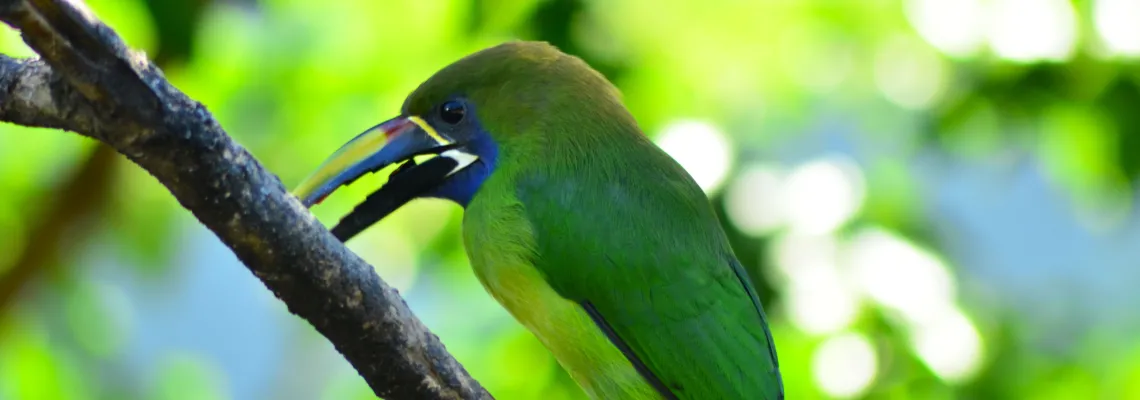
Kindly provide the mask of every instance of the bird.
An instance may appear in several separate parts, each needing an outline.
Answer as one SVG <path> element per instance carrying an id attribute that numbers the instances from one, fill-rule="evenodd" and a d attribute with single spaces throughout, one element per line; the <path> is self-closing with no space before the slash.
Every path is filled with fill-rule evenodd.
<path id="1" fill-rule="evenodd" d="M 436 71 L 407 96 L 397 116 L 365 130 L 335 151 L 292 191 L 309 209 L 357 178 L 396 165 L 385 183 L 341 219 L 330 231 L 345 242 L 412 200 L 424 198 L 446 199 L 462 207 L 462 241 L 474 274 L 485 290 L 543 345 L 590 399 L 783 399 L 784 391 L 775 345 L 762 304 L 746 270 L 736 256 L 706 194 L 682 166 L 645 135 L 613 84 L 578 56 L 568 55 L 547 42 L 514 40 L 477 50 Z"/>

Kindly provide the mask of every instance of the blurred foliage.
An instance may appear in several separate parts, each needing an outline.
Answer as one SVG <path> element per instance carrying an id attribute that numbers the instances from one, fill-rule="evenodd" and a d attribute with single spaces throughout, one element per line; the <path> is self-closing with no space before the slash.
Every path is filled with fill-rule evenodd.
<path id="1" fill-rule="evenodd" d="M 290 187 L 352 135 L 396 113 L 405 95 L 435 70 L 470 52 L 511 39 L 546 40 L 588 62 L 617 84 L 644 130 L 684 165 L 707 190 L 738 255 L 753 275 L 773 326 L 789 398 L 949 399 L 954 398 L 1140 398 L 1140 342 L 1126 333 L 1140 326 L 1132 312 L 1140 298 L 1126 289 L 1140 284 L 1134 261 L 1137 179 L 1140 172 L 1140 34 L 1140 0 L 945 0 L 805 1 L 491 0 L 340 1 L 280 0 L 86 0 L 87 4 L 133 46 L 153 56 L 176 85 L 206 105 L 232 134 Z M 236 264 L 236 260 L 146 173 L 123 161 L 116 166 L 114 205 L 103 210 L 97 230 L 61 252 L 57 276 L 31 282 L 16 305 L 0 313 L 0 399 L 364 399 L 372 394 L 326 341 L 277 303 L 257 281 Z M 538 342 L 485 294 L 470 272 L 458 233 L 461 211 L 449 203 L 428 200 L 411 203 L 349 244 L 409 299 L 409 303 L 473 374 L 500 399 L 580 399 L 582 394 Z M 11 268 L 56 188 L 77 170 L 94 144 L 77 136 L 4 124 L 0 136 L 0 278 Z M 331 224 L 384 179 L 379 174 L 362 179 L 313 211 Z M 0 50 L 10 55 L 32 55 L 11 29 L 0 30 Z"/>

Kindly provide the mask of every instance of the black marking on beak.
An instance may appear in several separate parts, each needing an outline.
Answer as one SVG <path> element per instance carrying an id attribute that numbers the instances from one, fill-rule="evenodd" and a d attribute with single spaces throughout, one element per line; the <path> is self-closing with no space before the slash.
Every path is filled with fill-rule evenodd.
<path id="1" fill-rule="evenodd" d="M 340 221 L 331 231 L 338 240 L 345 242 L 390 214 L 411 200 L 439 186 L 460 163 L 454 159 L 449 157 L 435 157 L 419 164 L 412 159 L 399 166 L 390 176 L 387 184 L 371 194 Z"/>

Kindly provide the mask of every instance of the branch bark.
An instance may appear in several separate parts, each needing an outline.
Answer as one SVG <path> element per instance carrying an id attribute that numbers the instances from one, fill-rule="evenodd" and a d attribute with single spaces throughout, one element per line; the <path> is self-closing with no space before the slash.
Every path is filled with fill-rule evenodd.
<path id="1" fill-rule="evenodd" d="M 67 130 L 102 141 L 150 173 L 229 248 L 295 314 L 307 320 L 335 346 L 380 397 L 390 399 L 491 399 L 490 395 L 475 381 L 413 313 L 396 291 L 377 276 L 374 269 L 336 240 L 278 180 L 226 134 L 205 107 L 173 87 L 146 57 L 129 49 L 114 31 L 98 20 L 82 3 L 65 0 L 0 0 L 0 20 L 21 31 L 24 41 L 41 56 L 36 59 L 17 59 L 0 55 L 0 120 L 17 124 Z"/>

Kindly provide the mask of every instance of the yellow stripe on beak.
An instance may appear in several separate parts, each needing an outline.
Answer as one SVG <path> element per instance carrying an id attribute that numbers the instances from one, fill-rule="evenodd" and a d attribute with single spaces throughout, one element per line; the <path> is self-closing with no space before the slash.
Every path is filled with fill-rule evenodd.
<path id="1" fill-rule="evenodd" d="M 366 173 L 378 170 L 388 165 L 406 160 L 421 152 L 451 144 L 451 141 L 442 136 L 429 124 L 419 116 L 404 116 L 395 118 L 371 128 L 357 136 L 337 150 L 312 174 L 299 184 L 293 194 L 300 198 L 306 206 L 312 206 L 339 187 L 352 181 Z"/>
<path id="2" fill-rule="evenodd" d="M 438 143 L 438 145 L 442 146 L 451 144 L 451 142 L 440 135 L 438 133 L 435 129 L 424 120 L 417 116 L 411 116 L 406 118 L 416 125 L 426 133 L 430 137 Z"/>

